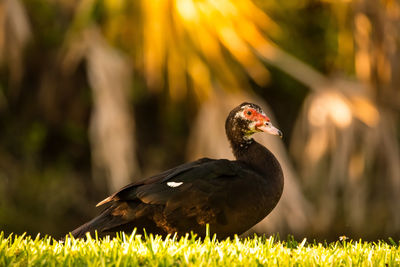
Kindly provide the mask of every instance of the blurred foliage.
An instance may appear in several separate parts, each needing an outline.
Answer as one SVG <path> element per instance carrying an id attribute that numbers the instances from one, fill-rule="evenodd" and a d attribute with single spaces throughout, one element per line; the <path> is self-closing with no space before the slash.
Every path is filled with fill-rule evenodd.
<path id="1" fill-rule="evenodd" d="M 318 1 L 314 0 L 272 1 L 209 1 L 171 0 L 167 1 L 89 0 L 60 1 L 38 0 L 3 0 L 0 4 L 0 175 L 0 228 L 8 233 L 37 232 L 61 235 L 97 213 L 90 207 L 121 183 L 154 173 L 185 161 L 185 148 L 194 118 L 203 103 L 221 92 L 243 92 L 256 94 L 270 105 L 285 135 L 284 144 L 293 151 L 293 158 L 305 196 L 314 204 L 315 218 L 307 231 L 318 237 L 330 237 L 343 233 L 374 238 L 383 235 L 400 236 L 400 217 L 394 215 L 399 205 L 397 194 L 399 175 L 396 161 L 399 157 L 399 76 L 399 4 L 395 1 Z M 370 231 L 366 231 L 369 219 L 378 210 L 382 210 Z M 363 211 L 353 216 L 353 210 Z M 327 98 L 325 92 L 334 92 Z M 376 204 L 368 211 L 373 200 Z"/>

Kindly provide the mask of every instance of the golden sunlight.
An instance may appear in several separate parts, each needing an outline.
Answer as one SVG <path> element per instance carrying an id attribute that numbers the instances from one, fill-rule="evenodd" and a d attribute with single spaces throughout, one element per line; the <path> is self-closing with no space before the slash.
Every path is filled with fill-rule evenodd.
<path id="1" fill-rule="evenodd" d="M 183 19 L 189 21 L 194 19 L 197 18 L 197 13 L 196 8 L 192 0 L 176 0 L 176 7 L 179 14 Z"/>
<path id="2" fill-rule="evenodd" d="M 169 1 L 143 1 L 144 14 L 143 19 L 143 31 L 150 34 L 144 34 L 143 47 L 143 61 L 148 88 L 154 90 L 160 90 L 166 83 L 172 100 L 177 100 L 184 98 L 189 88 L 193 90 L 200 100 L 212 93 L 212 84 L 219 84 L 223 89 L 238 88 L 244 88 L 248 86 L 246 75 L 259 85 L 263 86 L 269 82 L 269 72 L 256 51 L 262 47 L 270 47 L 267 35 L 265 33 L 267 29 L 276 27 L 265 13 L 250 1 L 242 1 L 238 3 L 229 0 L 215 1 L 173 0 Z M 228 62 L 236 62 L 242 69 L 233 66 Z M 223 53 L 224 49 L 230 53 Z"/>
<path id="3" fill-rule="evenodd" d="M 333 122 L 337 127 L 342 128 L 346 128 L 351 124 L 352 120 L 352 113 L 350 104 L 343 95 L 338 92 L 327 90 L 323 92 L 316 95 L 312 102 L 308 115 L 308 119 L 312 125 L 318 127 L 322 127 L 326 126 L 329 122 Z"/>

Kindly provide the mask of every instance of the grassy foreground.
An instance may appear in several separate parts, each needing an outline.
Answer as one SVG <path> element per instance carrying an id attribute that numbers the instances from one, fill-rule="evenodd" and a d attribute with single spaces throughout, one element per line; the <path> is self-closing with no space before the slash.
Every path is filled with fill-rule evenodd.
<path id="1" fill-rule="evenodd" d="M 390 239 L 390 244 L 381 241 L 372 243 L 360 241 L 338 241 L 330 244 L 308 243 L 305 239 L 300 243 L 290 239 L 286 241 L 278 241 L 272 237 L 268 238 L 258 237 L 219 241 L 208 238 L 202 241 L 193 237 L 188 236 L 179 239 L 172 237 L 163 238 L 150 236 L 143 238 L 137 235 L 121 235 L 115 239 L 106 238 L 99 240 L 90 238 L 86 241 L 71 239 L 67 239 L 64 244 L 49 237 L 39 237 L 33 238 L 24 235 L 18 236 L 12 235 L 7 237 L 1 232 L 0 237 L 0 266 L 134 266 L 138 265 L 151 266 L 168 266 L 172 265 L 231 266 L 239 265 L 246 266 L 266 265 L 343 266 L 357 265 L 368 266 L 400 266 L 400 246 Z"/>

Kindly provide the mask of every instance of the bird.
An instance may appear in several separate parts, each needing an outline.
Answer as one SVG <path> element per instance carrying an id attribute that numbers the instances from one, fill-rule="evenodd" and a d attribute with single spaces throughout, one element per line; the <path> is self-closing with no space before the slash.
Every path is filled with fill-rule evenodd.
<path id="1" fill-rule="evenodd" d="M 216 235 L 219 240 L 240 235 L 262 220 L 275 208 L 281 197 L 284 185 L 284 177 L 280 164 L 273 154 L 265 147 L 253 139 L 252 135 L 258 132 L 264 132 L 282 137 L 282 132 L 277 128 L 273 126 L 269 118 L 257 104 L 245 102 L 232 109 L 226 120 L 225 127 L 226 134 L 236 160 L 202 158 L 195 161 L 183 164 L 150 177 L 129 184 L 100 202 L 96 206 L 106 206 L 104 210 L 96 217 L 71 232 L 72 237 L 83 238 L 88 234 L 101 236 L 114 235 L 119 232 L 131 232 L 136 229 L 138 233 L 150 233 L 163 236 L 176 234 L 181 237 L 190 232 L 204 238 L 207 234 Z"/>

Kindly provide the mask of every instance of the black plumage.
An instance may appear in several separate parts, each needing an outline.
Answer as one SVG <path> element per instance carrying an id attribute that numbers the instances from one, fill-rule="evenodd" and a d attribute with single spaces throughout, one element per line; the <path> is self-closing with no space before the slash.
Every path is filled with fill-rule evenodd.
<path id="1" fill-rule="evenodd" d="M 215 159 L 203 158 L 196 161 L 184 164 L 149 178 L 128 185 L 101 202 L 97 206 L 105 204 L 109 205 L 101 214 L 72 232 L 73 237 L 82 237 L 88 232 L 93 234 L 97 230 L 100 235 L 111 234 L 120 231 L 126 231 L 130 232 L 136 227 L 140 233 L 144 227 L 148 233 L 167 235 L 168 233 L 182 235 L 192 231 L 200 236 L 205 236 L 205 225 L 209 224 L 211 233 L 216 233 L 218 238 L 223 238 L 243 233 L 267 216 L 277 204 L 283 191 L 283 175 L 279 163 L 270 151 L 255 141 L 250 137 L 253 133 L 262 131 L 281 136 L 281 132 L 270 124 L 269 119 L 257 105 L 249 103 L 243 103 L 230 112 L 226 122 L 226 132 L 234 154 L 237 160 Z"/>

